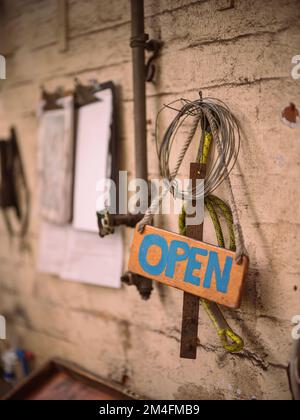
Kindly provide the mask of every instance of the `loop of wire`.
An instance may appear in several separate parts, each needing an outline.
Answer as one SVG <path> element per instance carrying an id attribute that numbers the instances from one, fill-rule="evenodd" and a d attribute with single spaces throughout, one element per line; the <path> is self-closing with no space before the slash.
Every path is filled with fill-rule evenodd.
<path id="1" fill-rule="evenodd" d="M 197 157 L 200 160 L 202 153 L 205 131 L 207 127 L 207 111 L 213 116 L 214 123 L 219 133 L 219 137 L 221 141 L 221 153 L 212 153 L 213 158 L 210 161 L 204 186 L 197 186 L 197 190 L 192 190 L 193 198 L 199 199 L 202 195 L 207 196 L 213 193 L 224 181 L 230 174 L 235 165 L 239 154 L 241 138 L 239 124 L 236 118 L 222 101 L 212 98 L 199 99 L 195 101 L 191 101 L 182 98 L 165 105 L 159 112 L 157 116 L 155 134 L 157 154 L 159 161 L 161 175 L 171 183 L 177 176 L 185 156 L 192 142 L 195 135 L 199 132 L 200 139 Z M 190 116 L 193 120 L 192 127 L 187 140 L 184 143 L 174 168 L 170 168 L 170 158 L 171 152 L 180 129 Z M 163 136 L 161 143 L 159 141 L 159 120 L 162 114 L 166 109 L 170 109 L 177 113 Z M 188 195 L 192 191 L 182 191 L 182 195 Z"/>

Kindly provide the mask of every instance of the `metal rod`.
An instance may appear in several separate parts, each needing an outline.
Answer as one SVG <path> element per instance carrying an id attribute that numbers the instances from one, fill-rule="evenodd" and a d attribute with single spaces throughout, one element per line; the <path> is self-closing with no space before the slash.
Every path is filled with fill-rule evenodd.
<path id="1" fill-rule="evenodd" d="M 185 292 L 183 302 L 182 328 L 181 333 L 181 342 L 180 357 L 187 359 L 196 359 L 197 355 L 198 328 L 199 308 L 199 298 Z M 198 163 L 191 163 L 190 168 L 190 177 L 194 189 L 195 187 L 197 179 L 205 179 L 206 173 L 206 165 Z M 203 223 L 199 225 L 187 225 L 187 236 L 194 239 L 201 240 L 203 239 Z M 193 199 L 193 206 L 196 206 L 196 203 Z"/>

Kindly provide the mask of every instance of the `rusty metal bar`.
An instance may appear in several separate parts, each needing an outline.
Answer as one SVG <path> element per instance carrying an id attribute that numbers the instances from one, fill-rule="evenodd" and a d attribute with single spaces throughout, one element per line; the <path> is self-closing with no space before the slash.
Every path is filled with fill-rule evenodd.
<path id="1" fill-rule="evenodd" d="M 184 293 L 182 323 L 180 357 L 187 359 L 196 359 L 197 355 L 198 328 L 199 308 L 199 298 L 188 293 Z M 199 163 L 191 163 L 190 168 L 190 178 L 193 184 L 193 188 L 195 188 L 197 179 L 205 179 L 206 173 L 206 166 Z M 194 239 L 203 240 L 203 224 L 198 225 L 191 225 L 187 226 L 187 236 Z M 194 207 L 197 203 L 193 201 Z"/>

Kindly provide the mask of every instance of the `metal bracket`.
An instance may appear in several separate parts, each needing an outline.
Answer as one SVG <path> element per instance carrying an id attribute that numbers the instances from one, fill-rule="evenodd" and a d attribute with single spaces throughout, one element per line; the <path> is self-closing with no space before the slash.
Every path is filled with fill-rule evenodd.
<path id="1" fill-rule="evenodd" d="M 101 87 L 99 83 L 95 80 L 91 80 L 89 85 L 83 85 L 78 78 L 75 78 L 75 103 L 77 107 L 85 106 L 86 105 L 97 102 L 101 102 L 102 100 L 96 97 L 95 94 L 99 89 Z"/>
<path id="2" fill-rule="evenodd" d="M 146 41 L 145 47 L 146 51 L 153 52 L 151 56 L 148 60 L 146 66 L 146 81 L 149 82 L 153 82 L 155 77 L 156 69 L 154 62 L 158 57 L 161 50 L 163 46 L 163 42 L 156 40 L 152 39 L 147 42 Z"/>
<path id="3" fill-rule="evenodd" d="M 100 237 L 104 237 L 114 233 L 115 227 L 123 225 L 133 228 L 142 220 L 143 216 L 142 214 L 134 215 L 131 214 L 127 215 L 112 215 L 107 211 L 103 213 L 97 213 L 99 232 Z M 143 300 L 147 300 L 150 298 L 153 288 L 152 282 L 148 279 L 129 272 L 122 275 L 121 282 L 129 286 L 136 286 L 139 293 Z"/>
<path id="4" fill-rule="evenodd" d="M 102 213 L 97 213 L 99 232 L 100 237 L 104 237 L 114 233 L 115 227 L 122 225 L 131 228 L 133 228 L 142 220 L 143 216 L 142 214 L 134 215 L 131 214 L 127 215 L 113 215 L 106 211 Z"/>
<path id="5" fill-rule="evenodd" d="M 44 102 L 43 111 L 47 111 L 54 110 L 62 109 L 63 107 L 56 102 L 63 97 L 65 93 L 62 87 L 57 88 L 55 92 L 51 93 L 45 90 L 44 86 L 41 86 L 41 93 L 42 101 Z"/>
<path id="6" fill-rule="evenodd" d="M 126 272 L 123 277 L 122 275 L 121 282 L 129 286 L 136 286 L 137 289 L 141 296 L 143 300 L 149 300 L 153 289 L 153 285 L 152 282 L 147 279 L 137 275 L 130 272 Z"/>
<path id="7" fill-rule="evenodd" d="M 158 57 L 161 50 L 163 46 L 163 42 L 153 39 L 149 40 L 149 34 L 143 34 L 143 36 L 131 38 L 130 44 L 131 48 L 139 47 L 143 47 L 147 51 L 153 53 L 148 60 L 146 64 L 146 82 L 153 82 L 155 77 L 156 69 L 154 62 Z"/>

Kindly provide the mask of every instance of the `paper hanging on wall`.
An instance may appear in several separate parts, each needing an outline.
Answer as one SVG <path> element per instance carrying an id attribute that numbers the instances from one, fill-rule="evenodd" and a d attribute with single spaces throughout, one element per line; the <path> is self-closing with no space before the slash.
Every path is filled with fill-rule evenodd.
<path id="1" fill-rule="evenodd" d="M 74 143 L 74 104 L 73 97 L 69 96 L 61 99 L 57 103 L 63 108 L 41 113 L 38 137 L 38 167 L 39 183 L 40 209 L 42 218 L 53 223 L 64 224 L 71 221 L 72 213 L 73 177 Z"/>
<path id="2" fill-rule="evenodd" d="M 111 178 L 111 160 L 110 151 L 111 131 L 113 112 L 113 91 L 109 88 L 96 93 L 95 96 L 99 101 L 80 108 L 78 114 L 77 142 L 76 151 L 74 198 L 74 212 L 73 225 L 75 229 L 91 232 L 98 232 L 98 228 L 96 215 L 96 211 L 104 210 L 107 198 L 104 194 L 104 191 L 97 191 L 97 187 L 106 179 Z M 99 200 L 101 193 L 103 199 Z"/>
<path id="3" fill-rule="evenodd" d="M 61 270 L 64 263 L 67 238 L 69 226 L 60 226 L 43 221 L 40 226 L 39 245 L 37 266 L 37 270 L 40 272 L 55 275 L 60 275 Z"/>
<path id="4" fill-rule="evenodd" d="M 57 226 L 43 221 L 41 228 L 39 252 L 37 268 L 39 272 L 57 275 L 63 279 L 73 281 L 113 288 L 120 288 L 123 263 L 123 244 L 122 233 L 120 229 L 116 229 L 115 234 L 101 239 L 95 233 L 80 232 L 76 231 L 70 226 Z"/>

